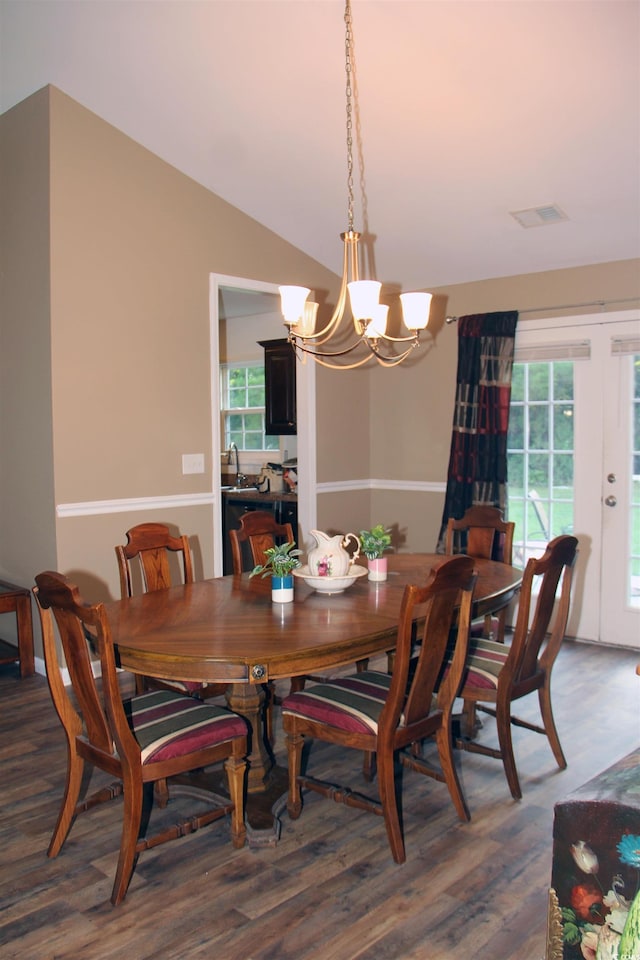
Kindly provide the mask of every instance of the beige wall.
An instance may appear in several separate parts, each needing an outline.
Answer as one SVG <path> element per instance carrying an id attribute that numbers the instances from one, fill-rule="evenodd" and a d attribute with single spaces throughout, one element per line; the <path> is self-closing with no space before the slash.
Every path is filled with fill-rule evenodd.
<path id="1" fill-rule="evenodd" d="M 42 569 L 56 565 L 56 549 L 53 476 L 50 342 L 48 97 L 42 92 L 0 117 L 0 530 L 0 575 L 19 583 L 32 585 L 34 555 Z M 6 616 L 2 622 L 3 635 L 13 628 L 13 618 Z"/>
<path id="2" fill-rule="evenodd" d="M 27 585 L 42 568 L 54 567 L 78 577 L 89 601 L 118 594 L 113 547 L 133 523 L 162 518 L 191 534 L 202 576 L 212 572 L 211 504 L 87 516 L 56 517 L 54 505 L 130 498 L 193 497 L 210 493 L 212 460 L 209 360 L 209 276 L 211 272 L 272 282 L 305 283 L 330 300 L 338 285 L 336 276 L 58 91 L 47 87 L 0 118 L 3 287 L 0 335 L 0 570 Z M 439 527 L 449 450 L 457 350 L 457 329 L 443 324 L 445 311 L 457 314 L 639 296 L 637 261 L 465 284 L 436 291 L 435 344 L 423 358 L 394 370 L 317 371 L 317 481 L 337 487 L 318 496 L 318 527 L 351 531 L 378 521 L 395 527 L 403 549 L 432 550 Z M 181 454 L 205 451 L 206 473 L 182 476 Z"/>
<path id="3" fill-rule="evenodd" d="M 605 302 L 604 310 L 626 309 L 640 305 L 640 260 L 631 260 L 457 285 L 434 290 L 434 304 L 429 328 L 434 330 L 433 345 L 421 358 L 391 369 L 373 368 L 368 377 L 367 391 L 348 420 L 352 436 L 364 422 L 364 411 L 368 409 L 370 479 L 437 486 L 435 490 L 374 489 L 360 498 L 351 492 L 341 505 L 337 492 L 319 497 L 319 517 L 328 525 L 332 517 L 347 525 L 349 516 L 343 506 L 353 503 L 353 517 L 360 517 L 368 506 L 372 523 L 381 522 L 394 528 L 394 542 L 401 550 L 434 550 L 440 527 L 449 455 L 457 360 L 457 325 L 444 323 L 445 316 L 511 309 L 525 311 L 540 307 Z M 596 312 L 597 306 L 576 307 L 570 309 L 521 314 L 521 325 L 533 318 Z M 331 436 L 327 430 L 318 436 L 319 457 L 328 473 Z M 340 437 L 342 454 L 347 458 L 350 446 L 346 423 Z M 339 472 L 333 475 L 348 478 L 355 474 Z M 354 437 L 358 450 L 362 437 Z M 332 407 L 337 407 L 336 397 L 331 398 Z"/>
<path id="4" fill-rule="evenodd" d="M 89 516 L 56 517 L 55 505 L 156 497 L 196 498 L 211 491 L 212 448 L 209 355 L 209 279 L 211 272 L 267 281 L 307 282 L 327 291 L 335 288 L 338 278 L 277 236 L 191 180 L 51 86 L 35 94 L 1 118 L 2 162 L 11 174 L 2 180 L 3 261 L 13 268 L 2 289 L 2 343 L 16 349 L 1 351 L 3 464 L 0 511 L 0 562 L 6 574 L 30 585 L 36 572 L 48 566 L 75 574 L 91 600 L 118 595 L 114 547 L 134 523 L 161 518 L 193 535 L 203 576 L 213 572 L 211 504 Z M 182 453 L 205 451 L 206 473 L 182 476 Z M 37 535 L 24 538 L 34 519 Z"/>

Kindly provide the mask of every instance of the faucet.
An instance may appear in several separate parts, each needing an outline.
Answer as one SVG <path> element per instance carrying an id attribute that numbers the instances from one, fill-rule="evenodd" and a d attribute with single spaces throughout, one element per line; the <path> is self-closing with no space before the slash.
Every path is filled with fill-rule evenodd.
<path id="1" fill-rule="evenodd" d="M 233 454 L 235 453 L 236 483 L 239 488 L 246 479 L 246 476 L 240 472 L 239 463 L 239 458 L 238 449 L 236 443 L 232 441 L 229 446 L 227 457 L 227 463 L 232 465 L 233 459 Z"/>

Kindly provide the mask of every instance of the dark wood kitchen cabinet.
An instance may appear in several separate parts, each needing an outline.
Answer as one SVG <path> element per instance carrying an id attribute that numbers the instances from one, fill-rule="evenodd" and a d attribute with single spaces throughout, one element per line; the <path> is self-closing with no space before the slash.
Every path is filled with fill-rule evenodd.
<path id="1" fill-rule="evenodd" d="M 265 434 L 270 435 L 297 435 L 296 397 L 296 362 L 295 351 L 287 339 L 279 339 L 258 342 L 264 349 L 265 375 Z"/>

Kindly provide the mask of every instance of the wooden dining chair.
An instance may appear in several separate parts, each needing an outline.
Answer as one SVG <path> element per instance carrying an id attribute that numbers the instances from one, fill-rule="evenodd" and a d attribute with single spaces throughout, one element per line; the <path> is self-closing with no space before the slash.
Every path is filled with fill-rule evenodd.
<path id="1" fill-rule="evenodd" d="M 57 857 L 77 816 L 104 801 L 123 795 L 121 843 L 111 900 L 114 906 L 124 900 L 139 853 L 149 848 L 188 833 L 231 813 L 231 836 L 234 847 L 242 847 L 245 841 L 244 806 L 244 783 L 247 748 L 247 725 L 245 719 L 217 705 L 206 704 L 172 690 L 151 691 L 123 700 L 120 693 L 115 654 L 108 620 L 103 604 L 87 605 L 82 600 L 75 585 L 57 572 L 43 572 L 37 576 L 34 591 L 40 612 L 46 673 L 54 706 L 65 732 L 67 743 L 67 773 L 63 801 L 48 850 L 48 857 Z M 196 816 L 171 825 L 154 836 L 146 836 L 153 800 L 154 782 L 224 761 L 230 797 Z M 116 777 L 117 782 L 85 798 L 81 796 L 86 788 L 85 763 Z M 63 684 L 54 624 L 58 634 L 71 680 L 73 698 Z M 101 681 L 95 681 L 89 644 L 100 658 Z"/>
<path id="2" fill-rule="evenodd" d="M 300 816 L 302 804 L 301 789 L 306 787 L 334 800 L 383 816 L 393 858 L 398 864 L 406 860 L 395 774 L 396 759 L 416 771 L 446 783 L 460 820 L 469 820 L 469 813 L 459 782 L 452 753 L 451 712 L 461 678 L 467 650 L 472 595 L 475 579 L 472 558 L 460 556 L 442 560 L 432 571 L 425 585 L 407 585 L 403 595 L 392 674 L 366 670 L 290 694 L 281 702 L 289 769 L 288 811 L 293 820 Z M 372 798 L 301 773 L 303 746 L 308 737 L 376 755 L 379 799 Z M 422 756 L 420 743 L 427 737 L 435 737 L 441 769 L 433 768 Z M 453 630 L 457 638 L 451 669 L 435 693 L 447 656 L 447 643 Z M 424 638 L 416 661 L 411 660 L 415 617 L 425 618 L 420 629 Z"/>
<path id="3" fill-rule="evenodd" d="M 516 725 L 547 736 L 554 756 L 561 770 L 567 767 L 553 717 L 551 698 L 551 679 L 552 669 L 564 637 L 569 614 L 572 579 L 578 544 L 576 537 L 565 535 L 556 538 L 549 543 L 542 557 L 530 559 L 525 569 L 520 593 L 517 619 L 511 643 L 504 644 L 482 638 L 472 637 L 459 696 L 464 700 L 464 735 L 455 745 L 463 749 L 502 760 L 509 787 L 514 799 L 520 799 L 522 795 L 514 757 L 511 726 Z M 496 717 L 499 750 L 475 740 L 474 713 L 475 708 Z M 512 703 L 536 690 L 538 691 L 542 727 L 512 715 Z M 559 600 L 555 596 L 561 582 Z"/>
<path id="4" fill-rule="evenodd" d="M 152 522 L 137 525 L 126 532 L 127 544 L 115 546 L 118 567 L 122 600 L 132 596 L 137 592 L 148 592 L 168 588 L 179 580 L 185 584 L 194 582 L 193 562 L 187 535 L 173 535 L 165 524 Z M 202 682 L 170 680 L 136 675 L 137 692 L 152 688 L 163 688 L 174 689 L 202 699 L 225 695 L 226 685 Z"/>
<path id="5" fill-rule="evenodd" d="M 266 561 L 265 551 L 278 543 L 285 542 L 294 543 L 294 536 L 291 523 L 278 524 L 272 514 L 266 511 L 252 511 L 244 514 L 240 521 L 240 527 L 229 531 L 232 550 L 234 574 L 245 572 Z M 271 711 L 272 705 L 280 703 L 275 691 L 275 685 L 270 683 L 267 687 L 268 698 L 266 724 L 269 743 L 274 744 L 273 717 Z M 308 675 L 292 678 L 290 688 L 291 692 L 303 689 L 307 680 L 323 683 L 327 678 L 323 676 Z M 357 669 L 365 669 L 368 661 L 360 661 Z"/>
<path id="6" fill-rule="evenodd" d="M 258 510 L 246 512 L 241 518 L 239 528 L 229 530 L 229 535 L 232 551 L 233 573 L 239 574 L 265 562 L 265 551 L 280 543 L 294 543 L 294 533 L 291 523 L 278 524 L 271 512 Z"/>
<path id="7" fill-rule="evenodd" d="M 265 551 L 280 543 L 294 543 L 293 529 L 291 523 L 278 524 L 271 512 L 258 510 L 246 512 L 241 518 L 239 528 L 229 530 L 232 553 L 233 571 L 235 575 L 252 570 L 255 566 L 264 564 L 266 560 Z M 265 693 L 265 731 L 269 745 L 274 746 L 273 706 L 278 702 L 274 683 L 263 684 Z M 291 687 L 304 686 L 304 680 L 294 680 Z"/>
<path id="8" fill-rule="evenodd" d="M 478 505 L 468 508 L 461 519 L 449 518 L 445 536 L 445 554 L 450 555 L 464 553 L 475 558 L 493 560 L 512 565 L 513 543 L 515 523 L 503 519 L 502 513 L 498 508 L 488 505 Z M 504 640 L 507 606 L 495 614 L 488 614 L 480 624 L 472 624 L 472 635 L 481 634 L 488 638 L 503 642 Z"/>

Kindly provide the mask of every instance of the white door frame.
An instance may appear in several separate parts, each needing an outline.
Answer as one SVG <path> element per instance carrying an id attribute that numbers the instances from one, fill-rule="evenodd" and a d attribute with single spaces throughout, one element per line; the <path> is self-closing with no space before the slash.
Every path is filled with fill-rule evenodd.
<path id="1" fill-rule="evenodd" d="M 220 478 L 220 453 L 222 449 L 220 431 L 220 360 L 219 337 L 219 291 L 221 287 L 267 293 L 278 294 L 278 284 L 212 273 L 210 277 L 209 301 L 210 317 L 210 354 L 212 433 L 212 471 L 211 486 L 214 501 L 213 522 L 214 576 L 223 576 L 223 547 Z M 296 388 L 298 434 L 297 438 L 298 460 L 298 522 L 301 533 L 301 546 L 307 541 L 310 530 L 315 528 L 317 512 L 316 493 L 316 415 L 315 362 L 299 362 L 297 367 Z"/>

